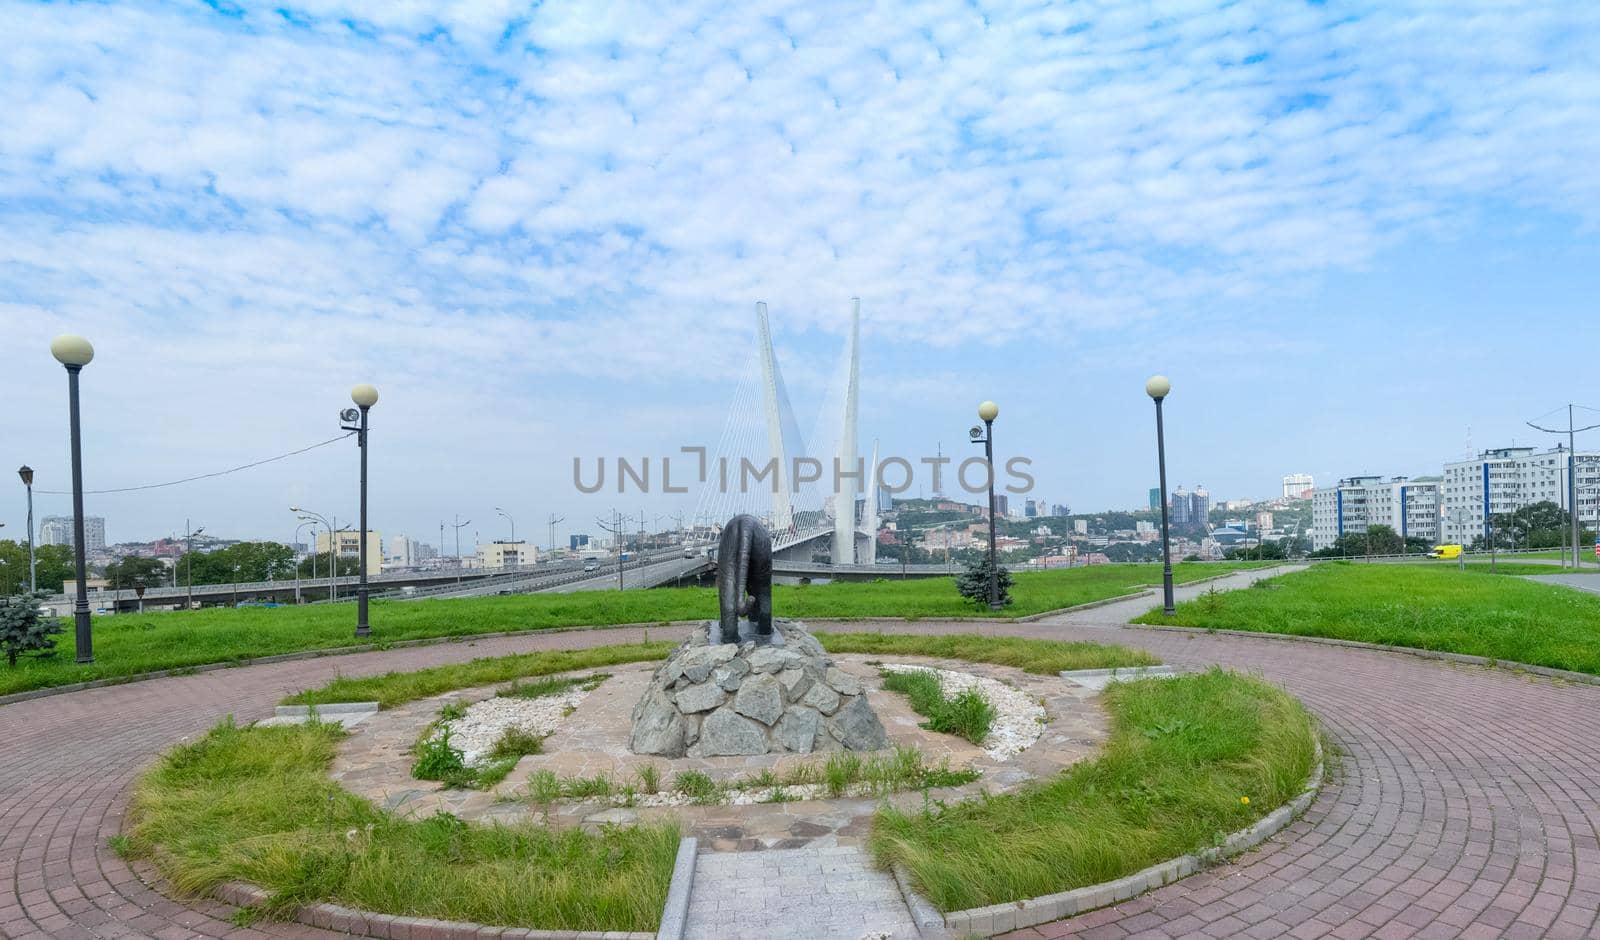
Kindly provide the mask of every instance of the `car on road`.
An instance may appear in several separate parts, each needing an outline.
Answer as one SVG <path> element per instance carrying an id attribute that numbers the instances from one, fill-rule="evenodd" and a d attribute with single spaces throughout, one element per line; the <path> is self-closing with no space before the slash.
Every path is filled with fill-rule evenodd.
<path id="1" fill-rule="evenodd" d="M 1459 558 L 1464 548 L 1460 544 L 1437 545 L 1428 553 L 1428 557 L 1438 559 L 1454 559 Z"/>
<path id="2" fill-rule="evenodd" d="M 687 559 L 697 557 L 699 553 L 698 549 L 692 546 L 684 546 L 682 553 L 682 557 Z"/>
<path id="3" fill-rule="evenodd" d="M 600 566 L 599 560 L 596 558 L 585 558 L 582 571 L 587 572 L 597 571 Z"/>

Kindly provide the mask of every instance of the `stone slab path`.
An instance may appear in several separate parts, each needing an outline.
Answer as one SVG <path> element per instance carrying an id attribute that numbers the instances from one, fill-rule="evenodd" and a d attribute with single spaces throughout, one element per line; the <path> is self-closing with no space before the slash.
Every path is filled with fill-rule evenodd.
<path id="1" fill-rule="evenodd" d="M 1121 905 L 1023 932 L 1030 939 L 1080 934 L 1095 937 L 1593 937 L 1600 911 L 1600 688 L 1380 652 L 1261 638 L 1140 630 L 1119 625 L 1151 604 L 1144 598 L 1035 624 L 920 623 L 874 625 L 893 632 L 994 634 L 1117 642 L 1146 648 L 1176 666 L 1220 665 L 1258 672 L 1299 696 L 1318 714 L 1339 754 L 1326 787 L 1307 815 L 1254 853 Z M 636 628 L 512 637 L 255 666 L 84 691 L 0 706 L 0 937 L 332 937 L 331 933 L 297 925 L 234 926 L 220 902 L 170 899 L 143 882 L 105 843 L 120 828 L 125 792 L 139 771 L 164 749 L 232 712 L 242 721 L 267 717 L 280 696 L 341 674 L 362 675 L 508 653 L 641 640 Z M 755 936 L 729 921 L 724 937 Z M 1237 575 L 1218 587 L 1243 586 L 1256 575 Z M 653 627 L 652 639 L 682 635 Z"/>
<path id="2" fill-rule="evenodd" d="M 867 854 L 860 848 L 839 846 L 746 852 L 701 853 L 697 859 L 685 936 L 689 940 L 726 940 L 731 937 L 757 937 L 772 940 L 857 940 L 883 938 L 914 940 L 918 935 L 915 923 L 892 876 L 872 868 Z"/>

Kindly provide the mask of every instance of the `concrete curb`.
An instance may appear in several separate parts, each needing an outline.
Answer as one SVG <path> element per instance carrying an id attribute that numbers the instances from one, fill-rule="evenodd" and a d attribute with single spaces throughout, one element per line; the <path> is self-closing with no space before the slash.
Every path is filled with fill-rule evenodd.
<path id="1" fill-rule="evenodd" d="M 1316 743 L 1317 762 L 1300 794 L 1247 828 L 1230 834 L 1219 846 L 1157 864 L 1120 879 L 1044 896 L 943 914 L 945 928 L 955 935 L 988 937 L 1064 918 L 1130 899 L 1148 891 L 1174 882 L 1256 846 L 1284 828 L 1309 807 L 1323 784 L 1325 766 L 1321 745 Z M 908 879 L 901 889 L 910 892 Z"/>
<path id="2" fill-rule="evenodd" d="M 1393 646 L 1332 638 L 1249 631 L 1160 624 L 1128 623 L 1127 629 L 1207 634 L 1308 643 L 1406 655 L 1421 658 L 1537 675 L 1543 677 L 1591 685 L 1600 685 L 1600 676 L 1511 661 L 1471 655 L 1400 646 Z"/>
<path id="3" fill-rule="evenodd" d="M 1142 666 L 1071 670 L 1065 670 L 1058 673 L 1061 678 L 1067 679 L 1100 677 L 1105 676 L 1135 678 L 1156 675 L 1176 675 L 1174 668 L 1169 665 L 1159 665 L 1155 666 Z"/>
<path id="4" fill-rule="evenodd" d="M 350 714 L 365 712 L 375 712 L 379 710 L 379 702 L 347 702 L 343 703 L 328 703 L 315 706 L 301 705 L 280 705 L 275 707 L 275 717 L 308 717 L 314 708 L 319 715 Z"/>
<path id="5" fill-rule="evenodd" d="M 292 920 L 298 923 L 355 936 L 401 940 L 543 940 L 654 940 L 656 934 L 636 932 L 571 931 L 494 927 L 471 923 L 379 914 L 328 903 L 312 903 L 294 909 Z M 241 882 L 230 882 L 218 886 L 212 893 L 218 900 L 240 907 L 258 907 L 269 901 L 270 893 L 256 886 Z"/>
<path id="6" fill-rule="evenodd" d="M 697 849 L 697 838 L 685 837 L 681 839 L 658 932 L 654 935 L 657 940 L 682 940 L 685 932 L 694 878 Z"/>
<path id="7" fill-rule="evenodd" d="M 910 913 L 921 940 L 947 940 L 951 935 L 945 926 L 945 918 L 930 901 L 914 889 L 909 875 L 902 865 L 896 863 L 891 866 L 891 872 Z"/>

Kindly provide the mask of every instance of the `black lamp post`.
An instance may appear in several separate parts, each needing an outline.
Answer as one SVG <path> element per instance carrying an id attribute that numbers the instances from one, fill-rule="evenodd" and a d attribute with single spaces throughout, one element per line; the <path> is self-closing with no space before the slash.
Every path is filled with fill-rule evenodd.
<path id="1" fill-rule="evenodd" d="M 989 544 L 988 551 L 989 573 L 989 606 L 991 610 L 997 611 L 1003 608 L 999 595 L 996 553 L 997 531 L 995 494 L 994 490 L 995 476 L 993 461 L 992 434 L 992 423 L 998 415 L 998 405 L 992 401 L 984 401 L 978 408 L 979 417 L 984 423 L 983 428 L 973 427 L 970 432 L 973 443 L 982 443 L 985 448 L 985 455 L 989 473 L 988 480 Z"/>
<path id="2" fill-rule="evenodd" d="M 24 464 L 18 471 L 19 476 L 24 484 L 27 492 L 27 511 L 29 566 L 29 578 L 30 592 L 37 592 L 36 567 L 34 541 L 34 531 L 33 508 L 31 485 L 33 481 L 34 471 Z"/>
<path id="3" fill-rule="evenodd" d="M 367 562 L 367 463 L 368 411 L 378 401 L 378 393 L 375 387 L 369 384 L 358 384 L 351 390 L 352 401 L 359 407 L 359 417 L 350 408 L 340 414 L 345 423 L 359 418 L 359 426 L 344 429 L 357 431 L 358 445 L 360 453 L 360 493 L 358 559 L 359 573 L 357 601 L 358 619 L 355 635 L 359 637 L 368 636 L 371 632 L 368 620 L 368 602 L 369 596 Z"/>
<path id="4" fill-rule="evenodd" d="M 74 517 L 74 539 L 76 579 L 76 596 L 74 607 L 76 658 L 77 663 L 93 663 L 92 637 L 87 596 L 81 446 L 79 395 L 79 373 L 93 359 L 94 351 L 89 341 L 83 337 L 69 334 L 56 337 L 50 347 L 52 355 L 65 366 L 69 381 L 70 432 Z"/>
<path id="5" fill-rule="evenodd" d="M 1163 560 L 1163 588 L 1164 614 L 1171 615 L 1175 613 L 1172 566 L 1171 561 L 1168 500 L 1164 448 L 1164 432 L 1162 406 L 1163 400 L 1171 390 L 1171 383 L 1165 376 L 1157 375 L 1147 380 L 1146 391 L 1155 404 L 1158 444 L 1159 477 L 1162 526 Z"/>

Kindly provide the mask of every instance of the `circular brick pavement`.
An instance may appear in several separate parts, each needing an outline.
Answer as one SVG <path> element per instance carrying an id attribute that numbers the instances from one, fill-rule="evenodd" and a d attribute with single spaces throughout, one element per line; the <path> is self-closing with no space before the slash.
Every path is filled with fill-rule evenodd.
<path id="1" fill-rule="evenodd" d="M 1594 732 L 1600 689 L 1475 667 L 1456 666 L 1400 655 L 1244 637 L 1140 631 L 1116 625 L 1149 605 L 1144 599 L 1033 624 L 873 624 L 889 631 L 972 632 L 1097 640 L 1141 646 L 1180 666 L 1219 664 L 1258 672 L 1300 696 L 1320 716 L 1338 753 L 1329 784 L 1306 816 L 1261 848 L 1231 863 L 1109 909 L 1021 932 L 1017 936 L 1489 937 L 1593 937 L 1600 905 L 1600 745 Z M 639 640 L 642 631 L 623 629 L 515 637 L 264 665 L 71 693 L 0 707 L 0 935 L 8 937 L 320 937 L 333 935 L 293 923 L 234 927 L 225 904 L 163 897 L 105 846 L 119 829 L 124 793 L 139 771 L 164 749 L 232 712 L 244 721 L 266 716 L 280 696 L 341 674 L 363 674 L 515 652 Z M 681 632 L 655 629 L 657 639 Z"/>

